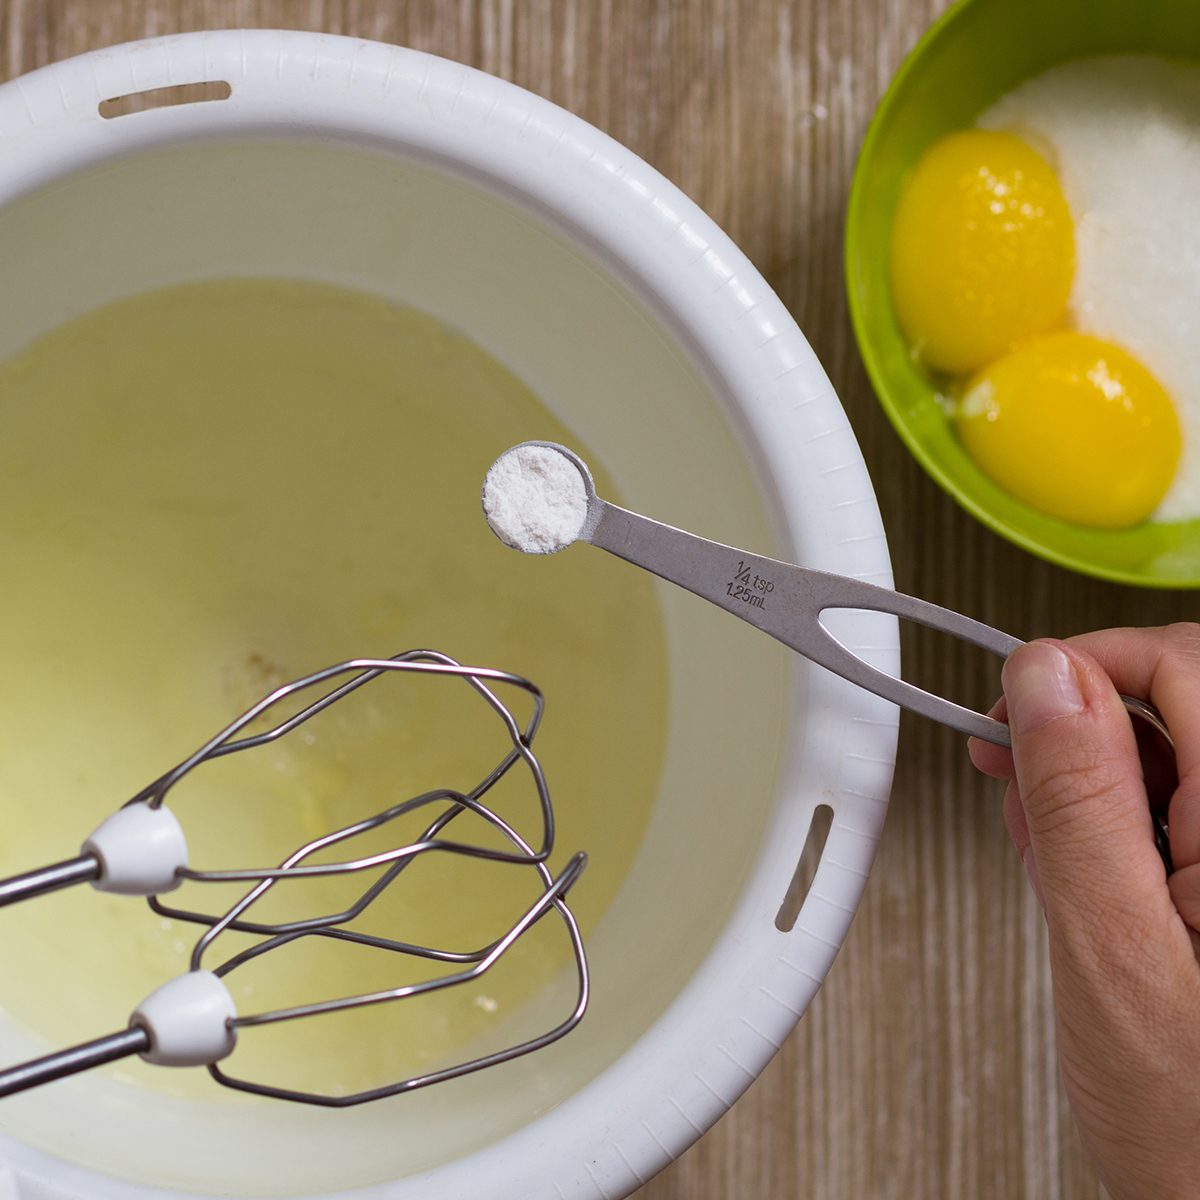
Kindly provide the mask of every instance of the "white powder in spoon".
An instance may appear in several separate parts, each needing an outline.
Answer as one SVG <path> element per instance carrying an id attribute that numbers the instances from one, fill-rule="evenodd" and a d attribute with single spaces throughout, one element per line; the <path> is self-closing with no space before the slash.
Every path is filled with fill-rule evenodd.
<path id="1" fill-rule="evenodd" d="M 486 476 L 482 494 L 483 511 L 492 530 L 506 545 L 527 553 L 548 554 L 561 550 L 576 540 L 586 521 L 588 504 L 583 478 L 573 462 L 557 450 L 548 446 L 525 443 L 508 450 L 495 461 Z"/>

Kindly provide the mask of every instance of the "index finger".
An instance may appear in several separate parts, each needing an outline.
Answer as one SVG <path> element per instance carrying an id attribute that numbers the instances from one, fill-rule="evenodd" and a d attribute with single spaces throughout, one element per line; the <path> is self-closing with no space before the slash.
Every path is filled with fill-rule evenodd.
<path id="1" fill-rule="evenodd" d="M 1168 817 L 1173 857 L 1178 868 L 1200 862 L 1200 624 L 1183 623 L 1157 628 L 1122 628 L 1086 633 L 1066 640 L 1069 644 L 1078 646 L 1099 662 L 1119 692 L 1149 701 L 1158 709 L 1171 732 L 1174 743 L 1179 785 L 1172 799 Z"/>

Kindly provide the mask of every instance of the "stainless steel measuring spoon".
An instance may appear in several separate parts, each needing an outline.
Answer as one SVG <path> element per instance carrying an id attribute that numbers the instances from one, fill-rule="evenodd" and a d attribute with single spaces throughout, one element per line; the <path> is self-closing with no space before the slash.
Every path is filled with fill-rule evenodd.
<path id="1" fill-rule="evenodd" d="M 688 590 L 768 634 L 806 658 L 880 697 L 966 734 L 1006 747 L 1011 745 L 1010 729 L 1005 723 L 920 688 L 873 666 L 838 641 L 821 622 L 822 613 L 842 608 L 883 612 L 941 631 L 1004 658 L 1024 643 L 1020 639 L 949 609 L 866 582 L 781 561 L 712 541 L 627 510 L 598 497 L 590 470 L 578 455 L 557 443 L 539 441 L 522 444 L 548 447 L 566 456 L 583 477 L 588 513 L 575 539 L 586 542 Z M 1157 710 L 1139 699 L 1121 696 L 1127 711 L 1148 723 L 1173 750 L 1171 735 Z M 1164 815 L 1152 810 L 1156 843 L 1169 873 L 1172 869 Z"/>

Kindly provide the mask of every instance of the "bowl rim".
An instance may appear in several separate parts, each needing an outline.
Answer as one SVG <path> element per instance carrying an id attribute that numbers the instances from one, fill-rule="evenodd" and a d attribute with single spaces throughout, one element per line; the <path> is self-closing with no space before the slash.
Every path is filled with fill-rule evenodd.
<path id="1" fill-rule="evenodd" d="M 0 205 L 96 162 L 168 144 L 234 134 L 332 137 L 450 166 L 535 213 L 629 280 L 696 352 L 743 422 L 742 439 L 788 546 L 805 545 L 808 565 L 891 586 L 891 568 L 880 512 L 857 444 L 833 387 L 790 314 L 744 255 L 698 207 L 637 156 L 584 121 L 511 83 L 422 52 L 346 37 L 297 31 L 225 30 L 174 35 L 97 50 L 45 67 L 0 86 L 0 138 L 7 152 L 0 174 Z M 746 889 L 696 975 L 646 1034 L 581 1090 L 513 1135 L 418 1177 L 337 1192 L 343 1200 L 475 1196 L 482 1177 L 494 1196 L 617 1197 L 636 1189 L 707 1130 L 752 1082 L 802 1015 L 832 963 L 861 899 L 887 810 L 899 717 L 893 706 L 796 659 L 790 691 L 809 697 L 803 724 L 793 707 L 771 818 Z M 46 1197 L 86 1194 L 101 1199 L 196 1195 L 129 1182 L 51 1157 L 0 1132 L 0 1162 Z M 773 923 L 817 804 L 832 804 L 836 814 L 817 873 L 793 930 L 783 935 Z M 151 88 L 220 79 L 233 87 L 228 100 L 153 109 L 105 121 L 96 111 L 99 101 Z M 846 613 L 838 636 L 875 666 L 899 673 L 899 638 L 894 618 Z M 804 778 L 806 753 L 829 765 L 826 778 Z"/>
<path id="2" fill-rule="evenodd" d="M 980 523 L 1018 547 L 1054 565 L 1109 582 L 1163 590 L 1190 590 L 1200 586 L 1200 570 L 1194 576 L 1175 578 L 1151 575 L 1097 562 L 1082 555 L 1054 549 L 961 489 L 903 416 L 891 392 L 888 375 L 874 351 L 863 300 L 854 283 L 856 262 L 861 255 L 860 243 L 863 214 L 867 206 L 867 173 L 869 164 L 883 140 L 890 117 L 921 68 L 923 58 L 932 46 L 948 35 L 975 5 L 977 0 L 956 0 L 923 31 L 891 78 L 872 115 L 859 150 L 849 193 L 843 233 L 843 274 L 846 284 L 848 309 L 855 339 L 876 400 L 911 455 L 944 492 Z"/>

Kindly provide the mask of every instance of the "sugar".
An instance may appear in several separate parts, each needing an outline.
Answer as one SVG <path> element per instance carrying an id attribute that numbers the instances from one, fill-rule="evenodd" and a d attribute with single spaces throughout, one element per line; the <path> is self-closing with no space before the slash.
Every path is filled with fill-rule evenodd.
<path id="1" fill-rule="evenodd" d="M 482 494 L 483 508 L 490 527 L 505 544 L 527 553 L 548 554 L 563 549 L 578 537 L 586 521 L 588 501 L 582 475 L 572 461 L 559 451 L 549 446 L 526 443 L 510 449 L 498 458 L 487 473 Z"/>
<path id="2" fill-rule="evenodd" d="M 1200 193 L 1200 67 L 1147 54 L 1084 58 L 1050 69 L 1008 93 L 979 119 L 981 127 L 1011 129 L 1047 155 L 1058 171 L 1076 226 L 1076 271 L 1070 303 L 1071 323 L 1078 329 L 1117 343 L 1139 358 L 1160 381 L 1175 403 L 1184 439 L 1178 474 L 1152 519 L 1169 522 L 1200 516 L 1200 339 L 1193 325 L 1200 306 L 1200 223 L 1193 218 Z"/>

